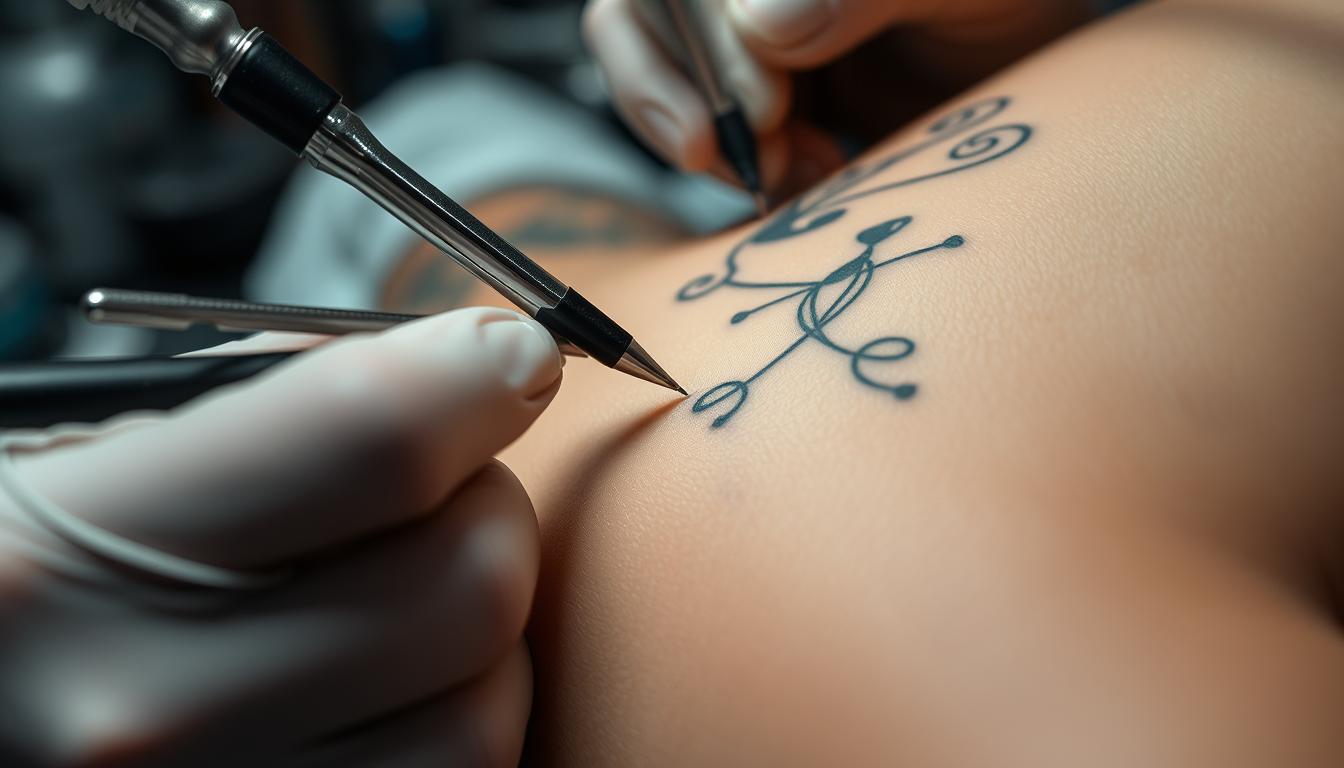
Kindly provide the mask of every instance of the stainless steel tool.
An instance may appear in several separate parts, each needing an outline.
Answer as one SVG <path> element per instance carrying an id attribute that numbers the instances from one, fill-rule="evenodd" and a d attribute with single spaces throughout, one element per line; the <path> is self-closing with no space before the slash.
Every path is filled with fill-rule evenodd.
<path id="1" fill-rule="evenodd" d="M 244 30 L 230 5 L 219 0 L 66 0 L 75 7 L 92 10 L 162 49 L 179 69 L 209 77 L 215 97 L 320 169 L 350 184 L 563 339 L 568 340 L 606 366 L 686 394 L 629 333 L 572 289 L 519 251 L 401 161 L 377 140 L 357 115 L 342 104 L 340 95 L 260 29 Z"/>
<path id="2" fill-rule="evenodd" d="M 86 293 L 82 302 L 83 313 L 89 321 L 102 324 L 122 324 L 170 330 L 184 330 L 196 324 L 210 325 L 222 331 L 280 331 L 340 335 L 352 333 L 381 331 L 401 323 L 419 319 L 422 315 L 273 304 L 191 296 L 179 293 L 167 293 L 109 288 L 98 288 Z M 556 339 L 560 351 L 568 356 L 588 357 L 584 351 L 566 340 Z"/>
<path id="3" fill-rule="evenodd" d="M 665 45 L 671 46 L 710 108 L 720 152 L 751 195 L 758 217 L 768 214 L 768 201 L 764 193 L 755 134 L 741 107 L 731 94 L 722 76 L 722 69 L 715 57 L 710 43 L 713 8 L 704 8 L 704 0 L 640 0 L 646 17 L 655 24 Z"/>

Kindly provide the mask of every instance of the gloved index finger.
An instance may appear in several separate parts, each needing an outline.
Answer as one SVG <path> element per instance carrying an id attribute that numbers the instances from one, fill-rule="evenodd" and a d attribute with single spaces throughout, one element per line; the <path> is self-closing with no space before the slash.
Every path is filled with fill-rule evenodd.
<path id="1" fill-rule="evenodd" d="M 267 567 L 312 554 L 409 521 L 440 505 L 456 487 L 527 428 L 554 396 L 562 366 L 552 337 L 535 322 L 507 310 L 473 308 L 412 322 L 381 335 L 336 340 L 229 392 L 213 394 L 154 424 L 18 458 L 18 468 L 28 483 L 74 515 L 121 536 L 177 556 L 231 568 Z"/>
<path id="2" fill-rule="evenodd" d="M 745 43 L 731 22 L 722 2 L 698 2 L 694 0 L 682 0 L 684 21 L 692 26 L 711 55 L 716 79 L 744 112 L 753 129 L 759 134 L 771 133 L 780 127 L 788 113 L 792 92 L 791 81 L 786 73 L 770 66 L 758 59 Z M 672 25 L 663 0 L 635 0 L 649 24 L 661 24 L 664 29 Z M 676 34 L 668 30 L 660 34 L 660 39 L 676 38 Z M 674 46 L 680 49 L 680 43 L 672 42 Z M 690 66 L 682 60 L 683 68 Z"/>
<path id="3" fill-rule="evenodd" d="M 632 129 L 667 160 L 685 170 L 702 171 L 709 167 L 715 156 L 714 136 L 709 109 L 690 81 L 638 16 L 630 0 L 594 0 L 584 13 L 584 36 L 604 74 L 615 106 Z"/>
<path id="4" fill-rule="evenodd" d="M 257 354 L 272 352 L 297 351 L 309 349 L 332 340 L 332 336 L 323 334 L 288 332 L 265 331 L 210 347 L 183 353 L 179 357 L 222 356 Z"/>
<path id="5" fill-rule="evenodd" d="M 705 100 L 686 54 L 684 41 L 662 0 L 595 0 L 584 13 L 585 35 L 606 76 L 615 105 L 634 130 L 675 165 L 687 171 L 707 171 L 719 155 L 710 106 Z M 769 133 L 779 128 L 787 114 L 791 89 L 786 74 L 763 67 L 747 50 L 717 2 L 710 2 L 701 14 L 684 16 L 710 53 L 716 82 L 741 106 L 749 122 L 758 133 Z"/>

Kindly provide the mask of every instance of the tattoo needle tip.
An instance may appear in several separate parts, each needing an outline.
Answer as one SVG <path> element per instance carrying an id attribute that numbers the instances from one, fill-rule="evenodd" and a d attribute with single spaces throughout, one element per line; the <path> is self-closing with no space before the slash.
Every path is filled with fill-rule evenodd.
<path id="1" fill-rule="evenodd" d="M 683 396 L 689 396 L 689 393 L 682 386 L 678 385 L 675 389 Z"/>

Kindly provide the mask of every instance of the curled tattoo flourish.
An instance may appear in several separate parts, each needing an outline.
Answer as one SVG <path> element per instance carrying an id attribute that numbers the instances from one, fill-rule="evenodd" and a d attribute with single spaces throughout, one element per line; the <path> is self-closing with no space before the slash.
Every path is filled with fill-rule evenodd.
<path id="1" fill-rule="evenodd" d="M 938 250 L 960 248 L 965 242 L 963 237 L 955 234 L 941 242 L 878 261 L 874 257 L 877 247 L 911 222 L 911 217 L 902 217 L 865 229 L 855 240 L 865 246 L 862 252 L 824 277 L 799 290 L 733 316 L 732 323 L 741 323 L 752 314 L 791 298 L 799 297 L 796 313 L 796 321 L 802 335 L 748 378 L 722 383 L 699 397 L 692 407 L 693 412 L 703 412 L 731 399 L 728 409 L 713 420 L 712 427 L 722 427 L 743 407 L 754 383 L 799 348 L 811 341 L 849 358 L 851 371 L 857 380 L 869 387 L 889 393 L 901 401 L 915 396 L 918 387 L 912 383 L 887 384 L 872 375 L 866 366 L 903 360 L 915 352 L 915 342 L 903 336 L 885 336 L 851 347 L 837 341 L 827 333 L 827 326 L 843 314 L 867 288 L 876 271 L 903 260 Z"/>
<path id="2" fill-rule="evenodd" d="M 686 283 L 676 294 L 678 301 L 692 301 L 724 288 L 776 291 L 777 297 L 731 316 L 730 323 L 737 324 L 778 304 L 796 302 L 795 318 L 802 335 L 748 378 L 720 383 L 700 396 L 692 406 L 693 413 L 722 408 L 711 424 L 716 428 L 724 426 L 745 406 L 754 383 L 802 346 L 812 342 L 848 358 L 851 374 L 864 386 L 889 393 L 898 400 L 908 400 L 919 391 L 911 381 L 891 384 L 879 379 L 874 369 L 909 358 L 917 350 L 914 340 L 897 335 L 879 337 L 853 347 L 836 342 L 826 328 L 854 304 L 882 268 L 919 255 L 962 247 L 966 238 L 954 234 L 939 242 L 881 260 L 874 258 L 879 245 L 898 234 L 913 220 L 909 215 L 891 219 L 860 231 L 854 239 L 863 250 L 820 279 L 788 282 L 761 282 L 739 278 L 739 257 L 749 250 L 803 235 L 834 224 L 849 212 L 844 206 L 862 198 L 946 176 L 999 159 L 1024 145 L 1034 133 L 1029 125 L 1009 123 L 983 127 L 1009 108 L 1010 98 L 998 97 L 972 103 L 935 120 L 918 143 L 867 163 L 854 165 L 812 193 L 793 200 L 728 252 L 722 272 L 701 275 Z M 943 155 L 946 166 L 870 186 L 861 186 L 908 159 L 961 136 Z"/>

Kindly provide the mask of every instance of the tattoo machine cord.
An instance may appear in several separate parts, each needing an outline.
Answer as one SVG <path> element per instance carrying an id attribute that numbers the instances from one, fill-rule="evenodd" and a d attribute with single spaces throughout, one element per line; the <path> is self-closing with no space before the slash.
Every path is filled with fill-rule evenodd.
<path id="1" fill-rule="evenodd" d="M 16 364 L 0 367 L 0 428 L 44 428 L 63 422 L 97 422 L 132 410 L 168 410 L 221 386 L 247 379 L 295 356 L 296 351 L 258 354 L 71 360 Z M 416 315 L 255 303 L 175 294 L 102 288 L 86 293 L 82 307 L 86 318 L 95 323 L 124 324 L 180 331 L 203 323 L 224 331 L 264 330 L 338 335 L 380 331 L 424 316 Z M 557 340 L 562 354 L 585 358 L 587 353 L 567 341 Z"/>
<path id="2" fill-rule="evenodd" d="M 221 0 L 66 0 L 77 9 L 89 9 L 162 49 L 181 71 L 209 76 L 216 98 L 321 170 L 350 184 L 557 335 L 568 340 L 608 367 L 686 394 L 684 390 L 666 373 L 630 334 L 568 286 L 547 272 L 401 161 L 377 140 L 356 114 L 341 103 L 342 96 L 260 29 L 243 30 L 231 6 Z"/>

